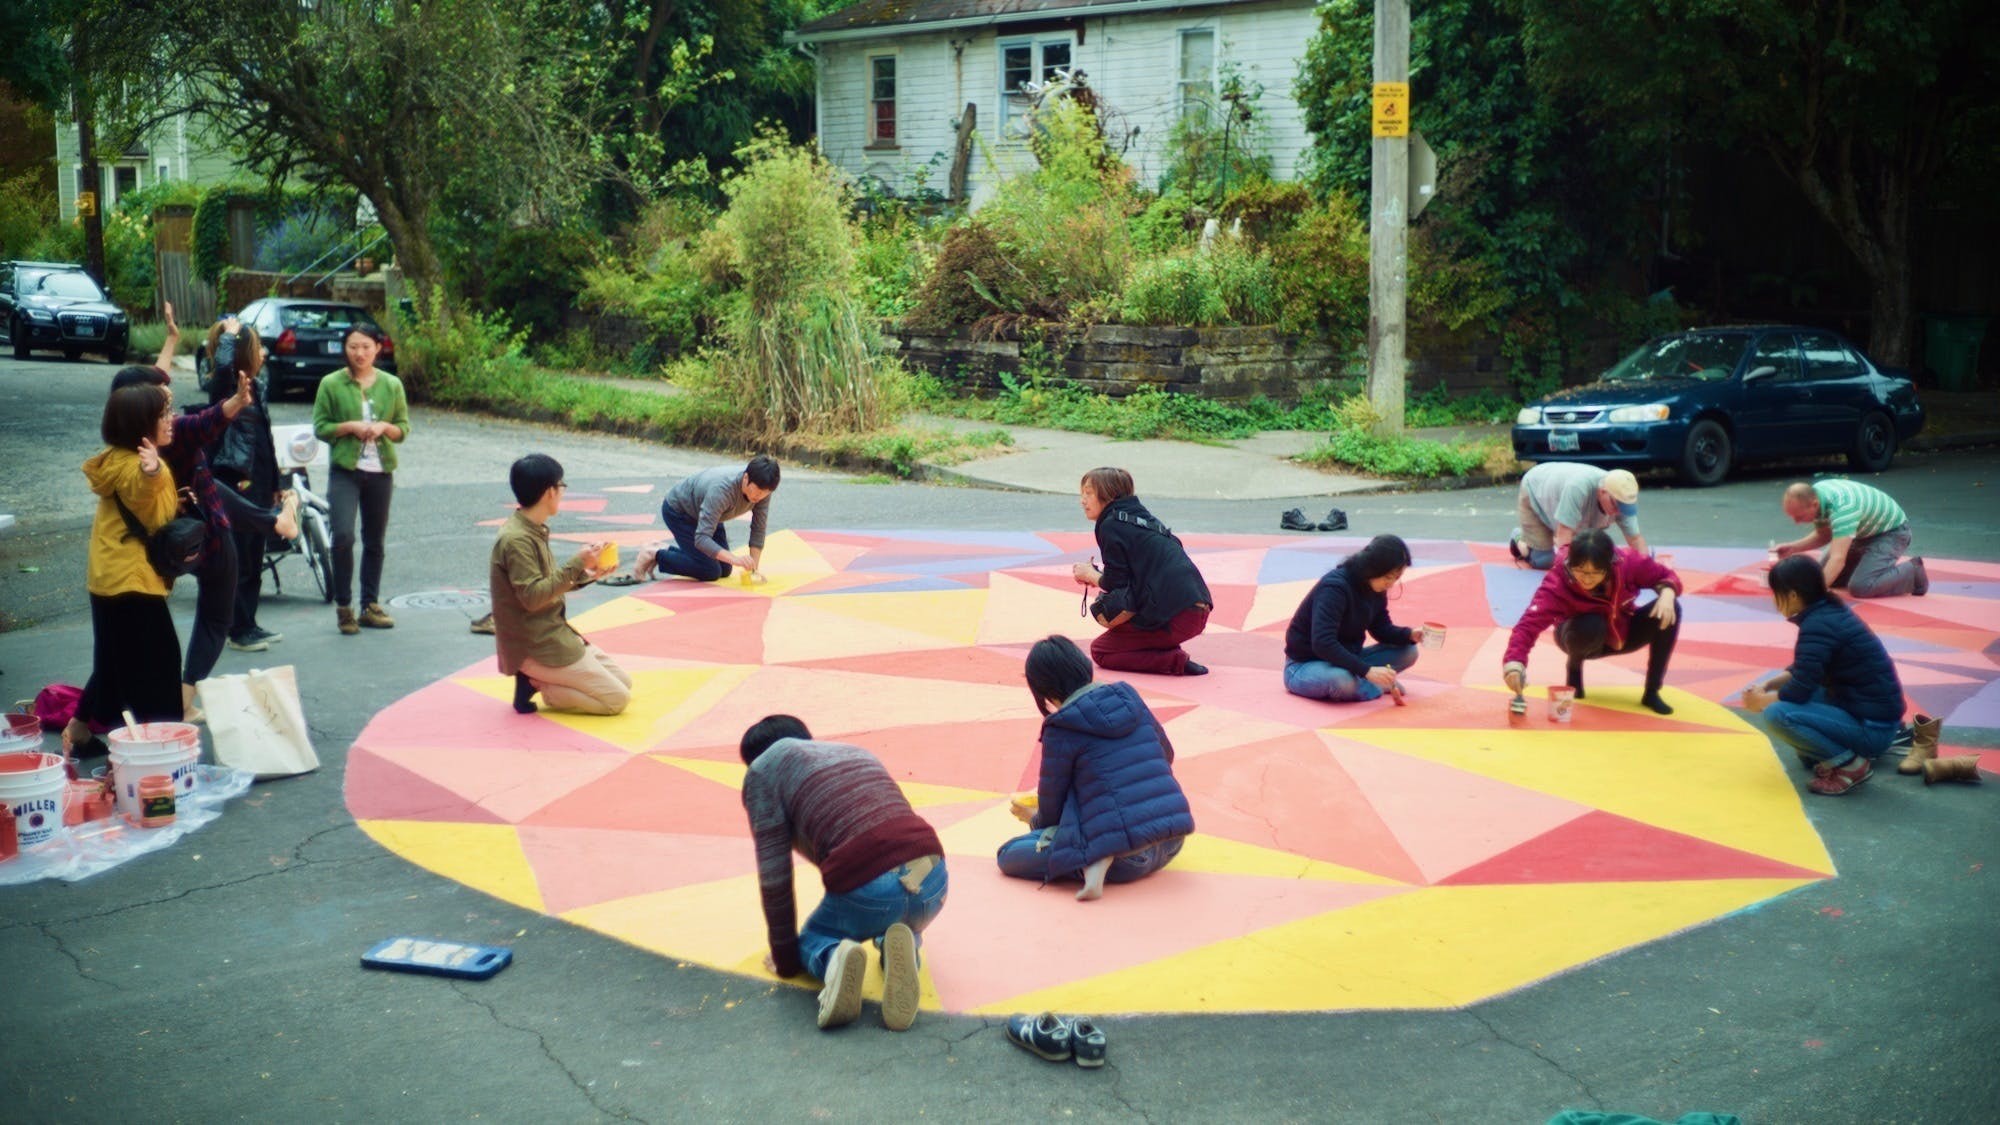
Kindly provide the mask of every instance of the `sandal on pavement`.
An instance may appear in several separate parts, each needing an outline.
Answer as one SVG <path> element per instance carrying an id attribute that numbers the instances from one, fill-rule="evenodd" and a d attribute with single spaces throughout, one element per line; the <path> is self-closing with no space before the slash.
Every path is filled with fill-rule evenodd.
<path id="1" fill-rule="evenodd" d="M 644 580 L 632 574 L 617 574 L 598 580 L 596 584 L 605 587 L 623 587 L 640 585 Z"/>
<path id="2" fill-rule="evenodd" d="M 1073 1056 L 1071 1044 L 1071 1029 L 1068 1023 L 1047 1011 L 1037 1015 L 1018 1014 L 1009 1017 L 1004 1028 L 1010 1041 L 1043 1059 L 1055 1062 L 1069 1061 Z"/>
<path id="3" fill-rule="evenodd" d="M 1318 529 L 1318 524 L 1306 518 L 1302 510 L 1295 508 L 1285 511 L 1281 516 L 1281 528 L 1286 530 L 1303 531 L 1314 531 Z"/>

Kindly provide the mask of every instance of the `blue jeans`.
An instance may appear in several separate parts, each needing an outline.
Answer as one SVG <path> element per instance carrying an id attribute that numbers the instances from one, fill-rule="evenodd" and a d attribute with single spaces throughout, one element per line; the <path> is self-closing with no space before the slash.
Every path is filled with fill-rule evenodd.
<path id="1" fill-rule="evenodd" d="M 821 979 L 835 948 L 844 940 L 879 940 L 891 925 L 901 922 L 920 935 L 941 910 L 947 896 L 948 876 L 944 859 L 940 856 L 913 893 L 903 885 L 903 876 L 911 870 L 908 863 L 887 871 L 848 893 L 826 895 L 804 924 L 798 940 L 805 969 Z"/>
<path id="2" fill-rule="evenodd" d="M 1792 749 L 1807 767 L 1821 762 L 1834 767 L 1844 767 L 1858 754 L 1871 760 L 1881 757 L 1891 744 L 1900 724 L 1894 721 L 1862 720 L 1829 701 L 1823 691 L 1817 691 L 1806 703 L 1773 702 L 1762 712 L 1773 741 Z"/>
<path id="3" fill-rule="evenodd" d="M 1336 703 L 1374 700 L 1382 695 L 1382 688 L 1326 661 L 1312 660 L 1300 662 L 1287 662 L 1283 674 L 1284 685 L 1289 694 Z M 1370 668 L 1386 666 L 1400 672 L 1409 668 L 1417 661 L 1419 651 L 1416 645 L 1398 646 L 1376 644 L 1363 649 L 1359 657 Z"/>
<path id="4" fill-rule="evenodd" d="M 1056 880 L 1081 880 L 1082 870 L 1053 872 L 1048 865 L 1054 849 L 1037 850 L 1036 844 L 1042 835 L 1042 831 L 1031 831 L 1001 844 L 996 855 L 996 861 L 1002 873 L 1011 877 L 1038 880 L 1045 883 Z M 1113 859 L 1106 876 L 1106 883 L 1127 883 L 1137 881 L 1167 866 L 1182 849 L 1184 837 L 1173 837 Z"/>
<path id="5" fill-rule="evenodd" d="M 731 574 L 733 567 L 701 552 L 695 545 L 697 529 L 696 523 L 663 503 L 662 518 L 677 544 L 655 553 L 658 572 L 678 575 L 701 581 L 716 581 Z M 725 528 L 719 523 L 713 533 L 714 540 L 726 551 L 729 546 Z"/>

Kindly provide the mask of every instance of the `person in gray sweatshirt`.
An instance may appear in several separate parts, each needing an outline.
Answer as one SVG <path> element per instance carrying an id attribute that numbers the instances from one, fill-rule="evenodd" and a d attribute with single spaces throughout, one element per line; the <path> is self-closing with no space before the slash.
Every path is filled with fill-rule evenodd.
<path id="1" fill-rule="evenodd" d="M 770 499 L 780 483 L 780 463 L 763 454 L 753 457 L 741 471 L 726 466 L 703 470 L 682 479 L 667 493 L 660 514 L 676 543 L 664 549 L 640 552 L 631 581 L 644 582 L 656 573 L 677 575 L 700 581 L 716 581 L 731 574 L 736 566 L 757 574 L 766 535 Z M 749 512 L 752 517 L 746 554 L 732 551 L 723 523 Z"/>

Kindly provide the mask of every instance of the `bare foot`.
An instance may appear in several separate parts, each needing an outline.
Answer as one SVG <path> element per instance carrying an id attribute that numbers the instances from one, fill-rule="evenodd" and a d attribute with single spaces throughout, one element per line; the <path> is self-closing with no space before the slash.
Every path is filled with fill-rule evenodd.
<path id="1" fill-rule="evenodd" d="M 1103 895 L 1104 881 L 1112 861 L 1109 857 L 1090 864 L 1084 871 L 1084 885 L 1076 894 L 1076 901 L 1095 901 Z"/>
<path id="2" fill-rule="evenodd" d="M 295 492 L 285 491 L 280 494 L 279 501 L 280 511 L 274 523 L 274 528 L 279 536 L 287 540 L 296 539 L 299 533 L 297 514 L 299 506 L 299 500 Z"/>
<path id="3" fill-rule="evenodd" d="M 642 583 L 651 579 L 657 567 L 657 552 L 650 547 L 640 552 L 635 564 L 633 572 L 633 577 Z"/>

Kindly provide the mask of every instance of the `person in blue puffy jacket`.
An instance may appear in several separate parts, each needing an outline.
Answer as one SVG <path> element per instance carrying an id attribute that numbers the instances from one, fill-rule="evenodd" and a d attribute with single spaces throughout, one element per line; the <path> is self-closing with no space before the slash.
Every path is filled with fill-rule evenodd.
<path id="1" fill-rule="evenodd" d="M 1093 683 L 1091 661 L 1068 637 L 1052 636 L 1036 643 L 1025 662 L 1026 681 L 1043 717 L 1038 805 L 1029 819 L 1030 832 L 1005 842 L 996 853 L 1001 872 L 1017 878 L 1084 881 L 1078 901 L 1101 898 L 1104 884 L 1133 882 L 1163 868 L 1180 852 L 1184 838 L 1195 830 L 1191 808 L 1172 772 L 1173 748 L 1162 726 L 1129 683 Z"/>

